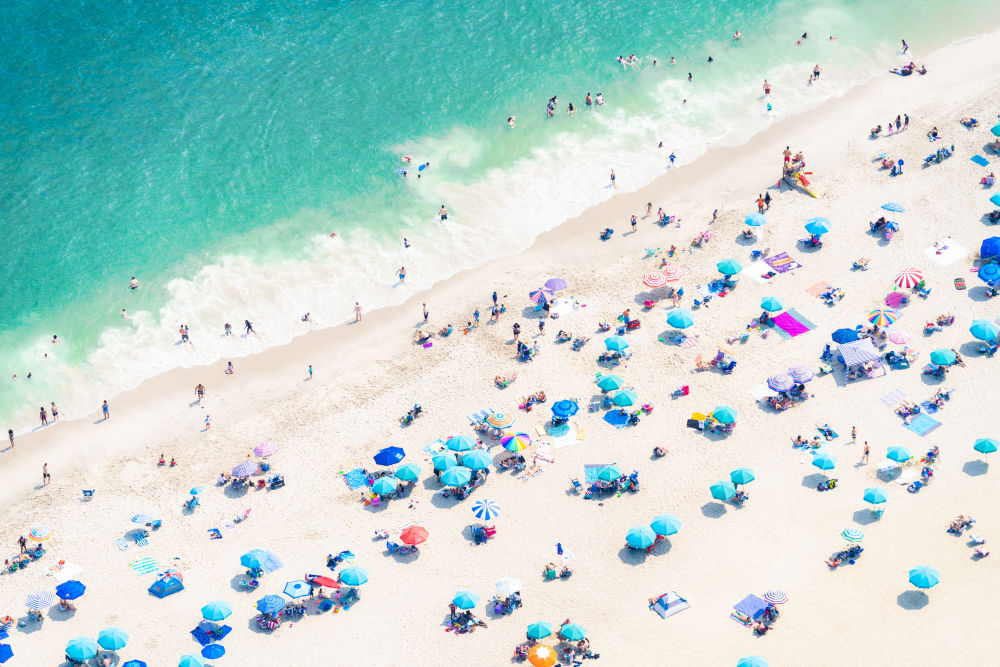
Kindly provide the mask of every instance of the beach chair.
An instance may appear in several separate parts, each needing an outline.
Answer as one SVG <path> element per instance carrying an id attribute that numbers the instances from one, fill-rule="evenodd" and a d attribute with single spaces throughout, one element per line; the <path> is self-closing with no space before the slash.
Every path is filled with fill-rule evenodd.
<path id="1" fill-rule="evenodd" d="M 95 490 L 93 489 L 88 490 L 84 489 L 85 490 L 81 490 L 82 494 L 81 501 L 91 501 Z"/>
<path id="2" fill-rule="evenodd" d="M 579 494 L 582 485 L 578 478 L 572 478 L 571 481 L 573 489 L 574 494 Z"/>

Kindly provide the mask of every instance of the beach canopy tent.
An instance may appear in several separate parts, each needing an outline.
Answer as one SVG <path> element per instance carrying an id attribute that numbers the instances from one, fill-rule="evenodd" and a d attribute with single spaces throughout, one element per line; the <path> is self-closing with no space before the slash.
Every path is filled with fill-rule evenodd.
<path id="1" fill-rule="evenodd" d="M 673 591 L 659 597 L 650 607 L 664 619 L 672 615 L 691 607 L 688 601 Z"/>
<path id="2" fill-rule="evenodd" d="M 162 598 L 171 595 L 184 589 L 183 583 L 179 577 L 175 576 L 167 576 L 169 577 L 160 578 L 149 587 L 148 591 L 157 597 Z"/>
<path id="3" fill-rule="evenodd" d="M 881 358 L 870 338 L 864 338 L 856 341 L 838 344 L 838 350 L 843 359 L 844 363 L 847 368 L 857 367 L 872 362 L 879 364 Z"/>
<path id="4" fill-rule="evenodd" d="M 750 594 L 733 606 L 736 613 L 753 621 L 758 620 L 761 615 L 765 612 L 770 604 L 756 595 Z"/>

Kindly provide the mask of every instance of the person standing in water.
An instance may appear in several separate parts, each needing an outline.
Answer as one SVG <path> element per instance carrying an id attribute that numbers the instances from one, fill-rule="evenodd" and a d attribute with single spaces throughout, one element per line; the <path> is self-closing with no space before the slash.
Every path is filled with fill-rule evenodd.
<path id="1" fill-rule="evenodd" d="M 442 204 L 439 211 L 438 215 L 441 221 L 444 221 L 448 219 L 448 212 L 444 204 Z"/>
<path id="2" fill-rule="evenodd" d="M 903 48 L 902 52 L 903 54 L 907 54 L 909 49 L 909 46 L 905 39 L 901 39 Z"/>
<path id="3" fill-rule="evenodd" d="M 354 310 L 355 314 L 355 322 L 360 322 L 362 319 L 362 308 L 358 302 L 356 302 Z"/>
<path id="4" fill-rule="evenodd" d="M 139 282 L 135 276 L 134 275 L 131 277 L 130 284 L 130 289 L 133 290 L 137 289 L 140 285 Z"/>
<path id="5" fill-rule="evenodd" d="M 610 175 L 610 183 L 612 188 L 616 188 L 616 176 L 615 171 L 616 170 L 612 169 Z"/>
<path id="6" fill-rule="evenodd" d="M 251 322 L 247 319 L 245 319 L 245 334 L 248 335 L 252 333 L 256 336 L 256 331 L 254 330 Z"/>
<path id="7" fill-rule="evenodd" d="M 763 83 L 763 88 L 765 96 L 770 96 L 771 94 L 771 84 L 765 79 Z"/>
<path id="8" fill-rule="evenodd" d="M 398 278 L 401 285 L 405 285 L 405 281 L 406 273 L 405 267 L 401 266 L 397 273 Z"/>
<path id="9" fill-rule="evenodd" d="M 47 426 L 48 422 L 46 409 L 42 405 L 40 408 L 40 420 L 43 427 Z"/>

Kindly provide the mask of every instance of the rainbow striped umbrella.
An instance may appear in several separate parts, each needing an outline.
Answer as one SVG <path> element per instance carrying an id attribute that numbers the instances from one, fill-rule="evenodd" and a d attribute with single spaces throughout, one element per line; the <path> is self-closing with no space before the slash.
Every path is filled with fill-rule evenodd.
<path id="1" fill-rule="evenodd" d="M 897 311 L 890 309 L 875 309 L 870 312 L 867 318 L 869 322 L 878 326 L 888 326 L 896 322 L 899 318 L 899 314 Z"/>
<path id="2" fill-rule="evenodd" d="M 922 272 L 916 268 L 910 267 L 897 274 L 894 280 L 894 284 L 898 287 L 907 288 L 911 288 L 915 286 L 923 280 Z"/>
<path id="3" fill-rule="evenodd" d="M 37 542 L 41 542 L 49 539 L 52 535 L 52 530 L 45 526 L 36 526 L 29 531 L 28 538 Z"/>
<path id="4" fill-rule="evenodd" d="M 524 433 L 508 433 L 501 438 L 501 444 L 509 451 L 521 451 L 531 444 L 531 440 L 529 435 Z"/>
<path id="5" fill-rule="evenodd" d="M 642 281 L 645 286 L 652 288 L 657 288 L 664 287 L 668 280 L 666 273 L 659 271 L 654 271 L 645 274 Z"/>
<path id="6" fill-rule="evenodd" d="M 507 428 L 513 425 L 514 421 L 513 416 L 499 412 L 495 412 L 487 417 L 485 421 L 491 426 L 500 429 Z"/>

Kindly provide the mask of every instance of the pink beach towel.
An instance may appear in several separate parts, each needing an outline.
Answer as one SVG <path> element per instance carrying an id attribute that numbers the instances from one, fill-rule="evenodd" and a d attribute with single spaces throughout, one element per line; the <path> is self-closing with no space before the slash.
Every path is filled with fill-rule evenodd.
<path id="1" fill-rule="evenodd" d="M 811 328 L 800 322 L 792 315 L 786 312 L 771 318 L 774 325 L 787 333 L 789 337 L 794 337 L 808 332 Z"/>

